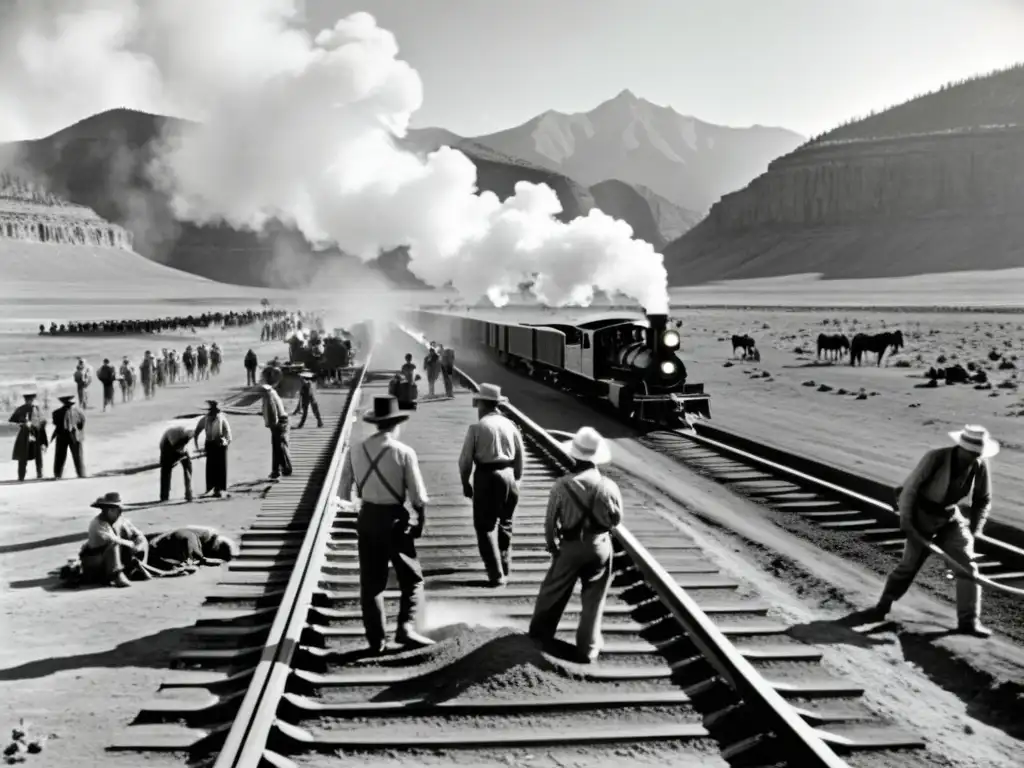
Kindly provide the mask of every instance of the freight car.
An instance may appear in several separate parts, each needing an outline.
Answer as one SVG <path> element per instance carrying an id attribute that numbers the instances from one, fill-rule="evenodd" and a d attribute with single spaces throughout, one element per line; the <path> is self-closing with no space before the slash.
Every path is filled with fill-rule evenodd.
<path id="1" fill-rule="evenodd" d="M 532 324 L 498 323 L 448 314 L 419 311 L 411 314 L 410 325 L 432 338 L 449 341 L 459 347 L 483 347 L 504 364 L 571 392 L 606 403 L 630 421 L 672 427 L 684 424 L 693 416 L 710 418 L 709 395 L 705 394 L 703 384 L 688 383 L 686 368 L 678 353 L 681 341 L 679 333 L 668 327 L 668 315 L 651 313 L 643 319 L 624 317 L 601 318 L 576 325 L 556 323 Z"/>

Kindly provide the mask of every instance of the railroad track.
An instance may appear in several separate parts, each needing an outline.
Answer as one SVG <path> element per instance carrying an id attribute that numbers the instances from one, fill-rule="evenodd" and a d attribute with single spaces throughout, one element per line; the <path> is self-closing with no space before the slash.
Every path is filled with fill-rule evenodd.
<path id="1" fill-rule="evenodd" d="M 682 430 L 653 431 L 638 437 L 639 442 L 729 486 L 734 490 L 780 511 L 797 515 L 824 529 L 855 536 L 882 550 L 898 554 L 907 539 L 899 527 L 899 515 L 892 507 L 891 490 L 882 485 L 798 455 L 698 422 L 694 431 Z M 1024 549 L 990 535 L 981 535 L 976 542 L 977 563 L 982 583 L 987 589 L 1024 599 Z M 945 556 L 950 577 L 957 564 Z"/>
<path id="2" fill-rule="evenodd" d="M 882 722 L 856 699 L 864 692 L 821 669 L 822 651 L 788 636 L 786 625 L 768 617 L 769 605 L 741 593 L 739 583 L 722 574 L 633 481 L 619 477 L 629 517 L 616 533 L 615 576 L 605 619 L 605 647 L 598 665 L 578 665 L 567 654 L 541 652 L 522 634 L 548 563 L 542 539 L 548 485 L 570 462 L 550 436 L 513 408 L 507 409 L 526 435 L 529 455 L 517 514 L 510 585 L 499 590 L 485 587 L 468 500 L 463 499 L 455 462 L 467 426 L 476 419 L 469 392 L 461 389 L 454 399 L 423 400 L 401 436 L 417 450 L 431 497 L 425 536 L 417 543 L 427 580 L 426 630 L 440 642 L 420 651 L 396 649 L 379 658 L 366 656 L 359 607 L 354 516 L 330 506 L 350 430 L 358 440 L 365 426 L 351 420 L 350 406 L 333 405 L 333 448 L 316 435 L 299 451 L 290 492 L 270 493 L 223 586 L 210 598 L 212 612 L 196 624 L 197 647 L 179 652 L 179 660 L 196 668 L 169 673 L 162 699 L 146 707 L 113 749 L 182 753 L 194 763 L 223 767 L 352 765 L 582 765 L 614 759 L 629 765 L 738 765 L 845 766 L 836 751 L 876 752 L 891 761 L 893 750 L 902 750 L 911 766 L 922 741 Z M 350 392 L 351 404 L 384 391 L 384 384 L 369 372 Z M 574 596 L 559 627 L 558 639 L 571 643 L 579 616 L 578 596 Z M 398 596 L 393 581 L 385 595 L 389 616 L 394 616 Z"/>

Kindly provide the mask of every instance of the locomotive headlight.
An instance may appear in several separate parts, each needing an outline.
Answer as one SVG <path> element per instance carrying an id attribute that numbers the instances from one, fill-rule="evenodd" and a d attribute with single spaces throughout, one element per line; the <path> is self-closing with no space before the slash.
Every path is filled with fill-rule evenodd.
<path id="1" fill-rule="evenodd" d="M 660 369 L 661 373 L 665 376 L 671 376 L 675 374 L 677 370 L 677 366 L 672 360 L 666 360 L 660 363 Z"/>
<path id="2" fill-rule="evenodd" d="M 679 348 L 681 340 L 679 334 L 673 330 L 668 330 L 663 333 L 662 338 L 662 342 L 665 347 L 672 350 Z"/>

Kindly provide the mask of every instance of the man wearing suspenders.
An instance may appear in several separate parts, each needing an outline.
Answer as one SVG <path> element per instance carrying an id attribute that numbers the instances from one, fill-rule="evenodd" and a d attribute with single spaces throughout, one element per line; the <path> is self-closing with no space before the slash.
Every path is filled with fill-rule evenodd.
<path id="1" fill-rule="evenodd" d="M 409 414 L 399 410 L 397 399 L 392 396 L 376 396 L 373 410 L 364 416 L 364 421 L 377 425 L 377 432 L 347 452 L 339 485 L 339 499 L 349 502 L 354 482 L 361 501 L 357 522 L 361 606 L 366 636 L 372 653 L 382 653 L 387 645 L 383 595 L 388 581 L 389 565 L 393 565 L 401 594 L 396 642 L 407 647 L 421 647 L 432 645 L 434 641 L 415 632 L 416 611 L 422 602 L 424 589 L 422 568 L 417 557 L 415 540 L 422 535 L 428 498 L 415 451 L 398 440 L 398 425 L 409 418 Z M 404 504 L 407 499 L 416 514 L 412 517 Z"/>
<path id="2" fill-rule="evenodd" d="M 602 644 L 600 628 L 607 594 L 611 582 L 613 549 L 610 531 L 621 522 L 623 504 L 620 491 L 616 483 L 600 474 L 597 465 L 606 463 L 612 458 L 607 443 L 597 431 L 583 426 L 563 448 L 576 462 L 575 473 L 558 479 L 551 486 L 545 524 L 545 536 L 547 548 L 553 559 L 539 591 L 529 632 L 531 637 L 541 642 L 548 642 L 554 638 L 558 625 L 578 579 L 581 583 L 581 608 L 576 639 L 580 662 L 595 662 Z"/>
<path id="3" fill-rule="evenodd" d="M 479 551 L 492 586 L 499 587 L 506 584 L 510 573 L 510 552 L 514 512 L 519 500 L 519 485 L 524 469 L 524 449 L 522 437 L 516 425 L 498 410 L 499 405 L 507 401 L 498 386 L 484 383 L 474 395 L 473 402 L 478 408 L 479 420 L 468 428 L 458 463 L 465 496 L 473 500 L 473 516 Z"/>

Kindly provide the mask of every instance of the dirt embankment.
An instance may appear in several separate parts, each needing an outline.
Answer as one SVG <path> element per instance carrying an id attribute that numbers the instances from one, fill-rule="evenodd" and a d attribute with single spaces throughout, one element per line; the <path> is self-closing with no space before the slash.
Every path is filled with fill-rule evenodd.
<path id="1" fill-rule="evenodd" d="M 886 278 L 942 272 L 1003 269 L 1024 266 L 1024 224 L 1020 224 L 1024 201 L 1019 183 L 1024 167 L 1024 127 L 996 127 L 870 140 L 835 141 L 807 147 L 774 161 L 767 171 L 741 190 L 721 198 L 704 221 L 665 250 L 671 285 L 691 285 L 714 280 L 758 278 L 813 272 L 828 278 Z"/>
<path id="2" fill-rule="evenodd" d="M 131 234 L 123 228 L 104 220 L 89 208 L 64 203 L 55 205 L 25 201 L 0 195 L 0 240 L 12 240 L 50 244 L 88 246 L 113 248 L 130 251 L 133 243 Z"/>

